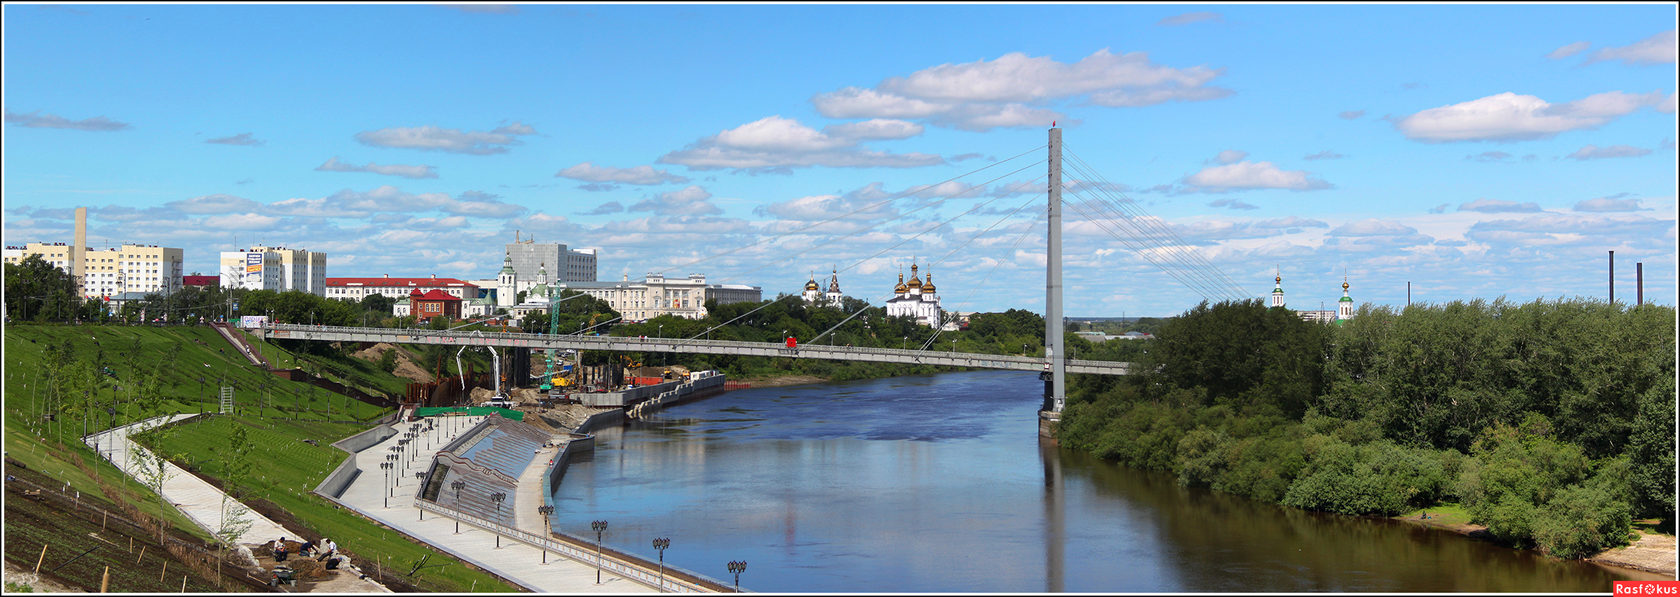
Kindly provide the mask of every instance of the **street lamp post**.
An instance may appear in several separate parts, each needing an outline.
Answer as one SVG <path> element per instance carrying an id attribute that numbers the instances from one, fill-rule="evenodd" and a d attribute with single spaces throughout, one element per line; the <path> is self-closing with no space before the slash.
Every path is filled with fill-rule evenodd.
<path id="1" fill-rule="evenodd" d="M 746 561 L 732 561 L 728 563 L 728 570 L 734 574 L 735 584 L 735 592 L 740 592 L 739 583 L 739 574 L 745 570 L 747 565 Z"/>
<path id="2" fill-rule="evenodd" d="M 423 481 L 426 473 L 422 471 L 416 471 L 414 474 L 417 480 L 416 489 L 417 499 L 424 484 Z M 424 521 L 424 509 L 418 508 L 419 514 L 419 520 Z"/>
<path id="3" fill-rule="evenodd" d="M 491 495 L 490 498 L 496 505 L 497 513 L 497 522 L 500 523 L 500 508 L 506 497 L 506 492 L 496 492 Z M 500 548 L 499 540 L 500 536 L 499 531 L 496 535 L 496 549 Z"/>
<path id="4" fill-rule="evenodd" d="M 546 542 L 551 535 L 550 524 L 550 516 L 554 511 L 554 507 L 550 505 L 544 505 L 537 508 L 539 513 L 543 518 L 545 528 L 544 543 L 541 547 L 543 551 L 543 564 L 546 564 Z"/>
<path id="5" fill-rule="evenodd" d="M 602 545 L 604 532 L 608 526 L 608 521 L 597 520 L 591 522 L 591 528 L 597 532 L 598 539 L 597 544 L 597 584 L 601 584 L 602 552 Z"/>
<path id="6" fill-rule="evenodd" d="M 659 582 L 658 589 L 662 592 L 664 591 L 663 580 L 663 553 L 670 545 L 670 538 L 656 538 L 652 540 L 652 545 L 659 553 Z"/>
<path id="7" fill-rule="evenodd" d="M 380 467 L 384 470 L 385 476 L 385 485 L 387 490 L 382 497 L 384 501 L 384 507 L 389 508 L 388 500 L 390 495 L 389 489 L 391 478 L 391 472 L 392 464 L 388 458 L 386 462 L 380 463 Z"/>
<path id="8" fill-rule="evenodd" d="M 454 507 L 458 510 L 460 510 L 460 492 L 466 485 L 465 481 L 457 480 L 451 483 L 451 487 L 455 490 L 457 499 Z M 455 518 L 455 534 L 459 534 L 459 526 L 460 522 L 458 517 Z"/>

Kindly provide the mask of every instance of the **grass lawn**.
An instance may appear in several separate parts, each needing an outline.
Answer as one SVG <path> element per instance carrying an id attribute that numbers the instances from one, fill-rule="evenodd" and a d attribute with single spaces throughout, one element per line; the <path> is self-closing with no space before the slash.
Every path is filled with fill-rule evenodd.
<path id="1" fill-rule="evenodd" d="M 508 592 L 517 590 L 489 575 L 469 568 L 427 546 L 411 542 L 394 531 L 370 522 L 310 491 L 348 455 L 328 444 L 363 430 L 365 426 L 336 423 L 316 423 L 237 416 L 219 416 L 179 426 L 166 438 L 165 451 L 181 455 L 178 460 L 190 463 L 209 476 L 218 477 L 222 474 L 215 462 L 216 450 L 222 446 L 235 425 L 245 426 L 254 447 L 250 460 L 256 464 L 249 478 L 238 485 L 244 495 L 265 499 L 284 509 L 313 531 L 332 538 L 361 565 L 370 569 L 375 566 L 370 558 L 378 554 L 385 569 L 408 570 L 425 555 L 430 555 L 426 569 L 413 580 L 422 590 L 434 592 L 464 592 L 470 590 Z M 302 442 L 303 438 L 316 439 L 319 446 Z M 441 568 L 433 565 L 450 562 Z"/>
<path id="2" fill-rule="evenodd" d="M 186 455 L 180 460 L 214 476 L 212 450 L 224 445 L 233 424 L 245 426 L 255 446 L 253 477 L 241 485 L 247 494 L 276 504 L 316 531 L 332 537 L 351 554 L 388 556 L 388 566 L 406 570 L 424 554 L 433 557 L 415 582 L 426 592 L 461 592 L 473 589 L 512 592 L 515 588 L 457 562 L 438 568 L 440 554 L 309 493 L 346 455 L 329 444 L 370 426 L 332 421 L 370 421 L 390 412 L 307 384 L 284 380 L 250 364 L 213 329 L 199 326 L 133 326 L 14 324 L 4 327 L 4 447 L 7 455 L 70 486 L 90 500 L 101 494 L 95 476 L 114 486 L 128 483 L 140 497 L 137 508 L 205 539 L 209 535 L 102 459 L 79 440 L 82 435 L 168 413 L 218 412 L 217 387 L 232 386 L 237 413 L 179 425 L 162 448 Z M 370 384 L 353 358 L 336 359 L 315 355 L 297 356 L 272 344 L 262 349 L 282 364 L 305 360 L 338 364 L 356 385 L 375 387 L 390 380 Z M 51 383 L 52 373 L 92 372 L 92 390 Z M 136 398 L 137 381 L 157 375 L 157 399 L 150 403 Z M 48 357 L 48 346 L 70 345 L 69 359 Z M 77 462 L 86 462 L 93 474 L 84 473 Z"/>
<path id="3" fill-rule="evenodd" d="M 1470 515 L 1457 502 L 1449 502 L 1411 511 L 1396 518 L 1419 520 L 1422 514 L 1427 513 L 1429 517 L 1427 521 L 1433 524 L 1441 526 L 1464 525 L 1472 524 Z"/>

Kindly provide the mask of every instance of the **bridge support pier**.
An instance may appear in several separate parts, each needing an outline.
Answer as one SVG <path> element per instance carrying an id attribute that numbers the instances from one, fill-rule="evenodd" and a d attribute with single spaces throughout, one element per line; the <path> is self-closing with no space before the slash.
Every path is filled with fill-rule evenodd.
<path id="1" fill-rule="evenodd" d="M 1044 410 L 1039 412 L 1038 422 L 1039 426 L 1038 434 L 1041 439 L 1056 440 L 1058 436 L 1061 412 L 1050 410 Z"/>

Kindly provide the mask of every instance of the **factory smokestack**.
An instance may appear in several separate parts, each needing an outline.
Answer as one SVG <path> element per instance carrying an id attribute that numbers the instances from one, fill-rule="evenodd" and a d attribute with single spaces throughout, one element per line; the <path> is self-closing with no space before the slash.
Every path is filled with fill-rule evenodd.
<path id="1" fill-rule="evenodd" d="M 1612 249 L 1609 253 L 1609 303 L 1613 305 L 1615 303 L 1614 298 L 1614 252 Z"/>
<path id="2" fill-rule="evenodd" d="M 1642 262 L 1636 262 L 1636 306 L 1642 306 L 1643 302 L 1643 287 Z"/>

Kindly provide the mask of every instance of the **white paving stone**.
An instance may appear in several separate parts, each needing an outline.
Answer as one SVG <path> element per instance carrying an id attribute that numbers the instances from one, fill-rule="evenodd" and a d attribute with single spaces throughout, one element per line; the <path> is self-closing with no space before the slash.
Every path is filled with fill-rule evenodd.
<path id="1" fill-rule="evenodd" d="M 353 455 L 362 471 L 338 499 L 340 503 L 384 524 L 538 593 L 623 593 L 656 592 L 653 588 L 608 572 L 602 573 L 598 585 L 594 563 L 565 558 L 548 551 L 544 565 L 544 552 L 536 547 L 504 538 L 498 542 L 496 534 L 465 523 L 458 524 L 452 519 L 429 513 L 421 520 L 421 511 L 412 504 L 419 484 L 412 474 L 429 466 L 431 454 L 454 437 L 452 433 L 468 429 L 483 417 L 473 417 L 464 424 L 439 425 L 430 433 L 429 450 L 417 450 L 407 462 L 402 481 L 387 500 L 383 471 L 379 467 L 390 447 L 396 445 L 401 433 Z M 540 476 L 549 458 L 536 458 L 521 476 L 515 502 L 524 505 L 516 513 L 518 528 L 540 536 L 545 532 L 532 504 L 541 504 Z M 400 423 L 394 426 L 400 432 L 412 428 L 413 423 Z M 428 446 L 426 439 L 420 439 L 422 446 Z"/>

